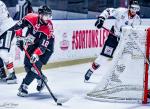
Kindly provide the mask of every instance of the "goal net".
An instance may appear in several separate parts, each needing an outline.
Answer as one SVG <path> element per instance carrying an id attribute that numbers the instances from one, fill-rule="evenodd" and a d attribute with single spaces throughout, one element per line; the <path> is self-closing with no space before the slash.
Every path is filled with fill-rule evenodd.
<path id="1" fill-rule="evenodd" d="M 125 27 L 123 28 L 118 47 L 115 52 L 114 57 L 112 61 L 112 67 L 104 76 L 98 84 L 93 90 L 88 93 L 86 97 L 89 99 L 101 101 L 116 102 L 130 102 L 147 103 L 148 85 L 148 70 L 149 62 L 150 34 L 150 28 L 149 28 L 145 26 L 140 26 L 132 28 L 130 27 Z"/>

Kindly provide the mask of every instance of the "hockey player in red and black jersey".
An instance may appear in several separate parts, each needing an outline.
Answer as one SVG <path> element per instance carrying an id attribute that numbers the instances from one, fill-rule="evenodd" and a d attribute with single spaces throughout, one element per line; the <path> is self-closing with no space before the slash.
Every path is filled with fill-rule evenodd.
<path id="1" fill-rule="evenodd" d="M 23 97 L 28 95 L 27 87 L 31 84 L 32 81 L 36 78 L 38 83 L 37 87 L 36 87 L 38 91 L 41 91 L 43 89 L 44 85 L 43 81 L 40 78 L 35 70 L 32 65 L 34 62 L 38 69 L 41 73 L 45 81 L 47 81 L 47 80 L 46 76 L 44 76 L 41 70 L 42 66 L 46 64 L 53 52 L 54 45 L 53 26 L 51 19 L 52 15 L 51 17 L 52 12 L 50 8 L 45 5 L 43 6 L 41 6 L 38 10 L 38 14 L 34 13 L 31 13 L 27 15 L 15 25 L 16 32 L 16 36 L 24 39 L 22 35 L 22 29 L 26 27 L 28 28 L 27 35 L 25 38 L 28 46 L 26 50 L 28 50 L 27 51 L 31 57 L 30 61 L 27 56 L 25 56 L 24 63 L 25 70 L 27 73 L 21 84 L 19 88 L 19 91 L 17 95 Z M 25 40 L 19 40 L 17 41 L 17 45 L 22 51 L 23 49 L 23 45 Z"/>

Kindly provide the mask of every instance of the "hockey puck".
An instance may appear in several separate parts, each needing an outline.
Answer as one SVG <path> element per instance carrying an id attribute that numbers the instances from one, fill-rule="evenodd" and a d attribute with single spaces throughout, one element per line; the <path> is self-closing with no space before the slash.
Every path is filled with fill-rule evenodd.
<path id="1" fill-rule="evenodd" d="M 62 104 L 61 103 L 57 103 L 57 105 L 62 106 Z"/>

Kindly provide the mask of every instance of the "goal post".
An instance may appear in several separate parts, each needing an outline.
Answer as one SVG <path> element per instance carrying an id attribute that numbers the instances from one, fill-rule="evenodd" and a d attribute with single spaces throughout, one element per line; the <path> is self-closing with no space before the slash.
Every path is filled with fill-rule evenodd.
<path id="1" fill-rule="evenodd" d="M 104 76 L 95 88 L 91 91 L 87 93 L 86 98 L 94 100 L 102 101 L 117 102 L 133 102 L 144 103 L 144 104 L 148 102 L 148 97 L 149 87 L 150 89 L 148 82 L 149 70 L 149 66 L 150 46 L 150 28 L 146 26 L 138 26 L 133 28 L 131 27 L 125 27 L 122 29 L 122 33 L 120 39 L 119 44 L 115 52 L 114 57 L 112 61 L 112 65 L 111 68 Z"/>
<path id="2" fill-rule="evenodd" d="M 148 92 L 150 92 L 148 86 L 148 78 L 149 70 L 150 62 L 149 64 L 150 60 L 149 62 L 150 50 L 150 28 L 149 28 L 145 31 L 147 32 L 147 36 L 146 39 L 147 37 L 145 45 L 146 50 L 145 51 L 147 52 L 145 52 L 147 60 L 149 61 L 145 63 L 145 70 L 144 83 L 144 92 L 143 99 L 142 103 L 145 104 L 148 102 Z"/>

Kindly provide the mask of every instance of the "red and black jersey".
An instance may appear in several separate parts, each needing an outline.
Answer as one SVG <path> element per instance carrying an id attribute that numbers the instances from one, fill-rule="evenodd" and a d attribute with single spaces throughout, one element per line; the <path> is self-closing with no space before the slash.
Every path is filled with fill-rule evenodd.
<path id="1" fill-rule="evenodd" d="M 18 22 L 17 25 L 19 26 L 19 30 L 20 28 L 23 29 L 24 27 L 28 27 L 28 33 L 33 34 L 31 35 L 35 35 L 37 33 L 41 33 L 45 35 L 46 36 L 48 37 L 46 38 L 50 38 L 52 36 L 53 32 L 53 25 L 50 19 L 48 22 L 48 24 L 40 24 L 39 18 L 38 14 L 33 13 L 29 13 L 31 14 L 26 15 L 23 19 Z"/>
<path id="2" fill-rule="evenodd" d="M 22 19 L 25 20 L 30 23 L 31 26 L 33 30 L 33 31 L 32 35 L 33 34 L 37 32 L 40 32 L 46 35 L 48 39 L 49 38 L 52 36 L 53 32 L 53 26 L 51 20 L 48 21 L 48 24 L 42 24 L 44 25 L 40 24 L 38 15 L 33 13 L 31 13 L 29 14 Z"/>
<path id="3" fill-rule="evenodd" d="M 53 42 L 55 41 L 50 39 L 53 38 L 53 25 L 50 19 L 47 24 L 43 23 L 41 23 L 38 15 L 39 14 L 31 13 L 27 15 L 15 25 L 16 35 L 17 36 L 21 36 L 22 34 L 22 29 L 26 27 L 27 27 L 28 31 L 27 29 L 27 34 L 26 36 L 33 41 L 32 45 L 29 45 L 28 49 L 26 50 L 28 50 L 30 54 L 34 53 L 42 57 L 47 50 L 47 52 L 49 51 L 53 52 L 53 48 L 51 43 L 55 43 Z"/>

